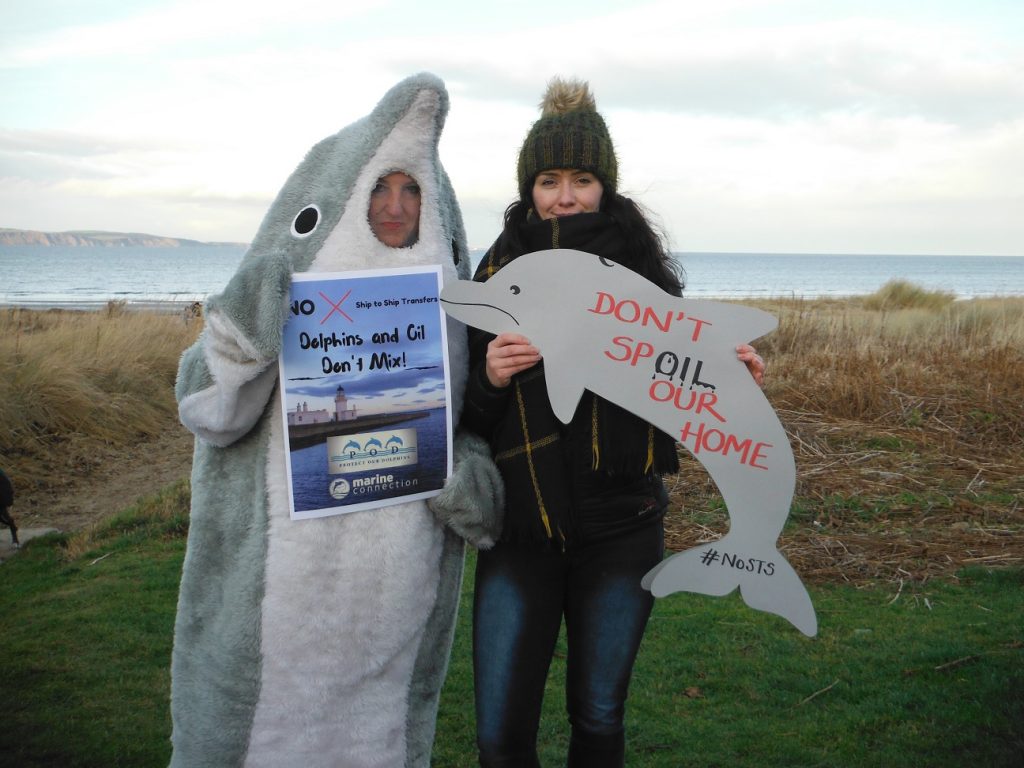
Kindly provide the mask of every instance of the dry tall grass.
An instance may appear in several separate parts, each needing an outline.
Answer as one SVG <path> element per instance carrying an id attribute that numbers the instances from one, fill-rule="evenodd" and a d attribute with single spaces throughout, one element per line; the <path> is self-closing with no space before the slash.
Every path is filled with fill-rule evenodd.
<path id="1" fill-rule="evenodd" d="M 758 343 L 771 365 L 768 393 L 776 407 L 818 414 L 827 419 L 854 419 L 880 426 L 917 428 L 928 425 L 933 432 L 961 443 L 1020 442 L 1024 425 L 1024 299 L 1011 298 L 964 301 L 936 301 L 934 294 L 921 293 L 918 302 L 896 308 L 880 294 L 899 284 L 890 284 L 871 296 L 839 302 L 781 301 L 767 308 L 779 317 L 779 329 Z"/>
<path id="2" fill-rule="evenodd" d="M 797 457 L 798 479 L 794 517 L 798 524 L 782 538 L 790 560 L 806 578 L 826 580 L 888 579 L 899 583 L 950 575 L 963 565 L 1024 566 L 1024 298 L 1009 298 L 962 301 L 895 282 L 871 296 L 844 300 L 778 300 L 760 304 L 779 318 L 779 329 L 756 343 L 769 362 L 766 392 L 788 431 Z M 666 522 L 671 547 L 682 549 L 720 536 L 729 527 L 726 513 L 717 506 L 717 490 L 688 456 L 671 492 L 675 508 Z"/>
<path id="3" fill-rule="evenodd" d="M 14 470 L 22 487 L 43 482 L 61 474 L 79 474 L 101 459 L 106 448 L 121 448 L 157 434 L 176 418 L 173 387 L 178 361 L 183 349 L 195 339 L 200 323 L 186 323 L 180 314 L 126 311 L 114 302 L 102 312 L 3 310 L 0 315 L 0 455 L 9 473 Z"/>
<path id="4" fill-rule="evenodd" d="M 1024 566 L 1024 298 L 959 301 L 902 284 L 891 284 L 872 296 L 845 300 L 773 300 L 760 304 L 779 318 L 779 329 L 756 343 L 769 362 L 766 393 L 780 415 L 797 453 L 798 483 L 793 518 L 798 524 L 783 537 L 788 558 L 810 579 L 923 578 L 946 574 L 967 563 Z M 0 312 L 0 461 L 24 483 L 52 483 L 55 475 L 83 475 L 115 452 L 157 435 L 177 422 L 172 383 L 180 354 L 199 332 L 200 321 L 186 324 L 180 315 L 124 311 L 114 304 L 105 312 L 42 312 L 13 309 Z M 720 534 L 729 524 L 706 473 L 684 454 L 684 471 L 670 481 L 673 508 L 666 521 L 670 547 L 679 549 Z"/>

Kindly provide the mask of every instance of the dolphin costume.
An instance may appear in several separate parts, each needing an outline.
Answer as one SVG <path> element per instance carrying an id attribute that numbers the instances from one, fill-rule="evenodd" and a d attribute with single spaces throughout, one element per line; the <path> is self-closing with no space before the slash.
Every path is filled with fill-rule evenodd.
<path id="1" fill-rule="evenodd" d="M 278 194 L 243 261 L 223 292 L 207 300 L 205 332 L 182 357 L 176 388 L 181 420 L 197 437 L 193 462 L 191 522 L 179 599 L 172 664 L 173 766 L 428 766 L 439 694 L 447 665 L 463 569 L 464 537 L 480 548 L 492 545 L 503 503 L 501 482 L 483 442 L 464 434 L 455 435 L 455 471 L 439 497 L 367 511 L 301 521 L 290 520 L 277 364 L 292 272 L 321 272 L 440 263 L 446 282 L 469 276 L 468 252 L 461 216 L 448 178 L 438 159 L 438 142 L 449 104 L 442 81 L 424 72 L 395 85 L 369 115 L 314 146 Z M 419 238 L 410 248 L 391 248 L 375 239 L 366 214 L 376 179 L 395 170 L 411 175 L 421 187 Z M 469 361 L 464 326 L 448 321 L 453 422 L 458 422 Z"/>

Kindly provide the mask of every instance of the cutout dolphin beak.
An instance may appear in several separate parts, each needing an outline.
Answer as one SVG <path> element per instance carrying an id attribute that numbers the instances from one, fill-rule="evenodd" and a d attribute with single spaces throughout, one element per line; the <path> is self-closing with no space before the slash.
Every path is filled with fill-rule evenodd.
<path id="1" fill-rule="evenodd" d="M 445 305 L 454 306 L 475 307 L 488 309 L 500 312 L 510 318 L 517 326 L 521 325 L 514 315 L 502 308 L 489 303 L 467 302 L 463 302 L 446 299 L 442 296 L 441 303 Z M 446 307 L 445 311 L 453 317 L 461 320 L 459 310 L 451 311 Z"/>

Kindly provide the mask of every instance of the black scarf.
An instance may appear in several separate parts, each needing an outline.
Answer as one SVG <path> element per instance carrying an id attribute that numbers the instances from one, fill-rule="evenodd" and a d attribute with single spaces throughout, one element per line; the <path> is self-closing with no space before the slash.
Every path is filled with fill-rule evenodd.
<path id="1" fill-rule="evenodd" d="M 491 438 L 495 459 L 506 481 L 507 508 L 504 539 L 543 539 L 562 545 L 569 534 L 566 513 L 574 500 L 573 484 L 583 472 L 603 475 L 597 484 L 616 476 L 626 482 L 646 476 L 677 473 L 679 467 L 675 440 L 638 417 L 598 396 L 586 391 L 569 426 L 561 424 L 550 408 L 542 363 L 514 377 L 506 415 Z M 524 253 L 554 248 L 568 248 L 589 252 L 635 270 L 634 259 L 619 225 L 605 213 L 591 213 L 543 220 L 532 217 L 517 229 L 518 245 L 510 246 L 508 237 L 500 237 L 483 258 L 473 279 L 483 282 L 508 263 Z M 471 366 L 481 365 L 492 335 L 470 328 Z"/>

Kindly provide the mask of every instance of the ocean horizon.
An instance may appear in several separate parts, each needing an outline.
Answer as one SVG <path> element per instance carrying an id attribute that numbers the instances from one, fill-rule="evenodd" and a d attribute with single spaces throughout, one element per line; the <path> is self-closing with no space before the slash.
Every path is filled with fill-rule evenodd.
<path id="1" fill-rule="evenodd" d="M 872 294 L 890 280 L 904 280 L 926 289 L 948 292 L 961 299 L 1024 295 L 1024 256 L 740 253 L 683 251 L 674 254 L 686 272 L 686 297 L 718 299 L 768 298 L 836 298 Z M 192 245 L 177 247 L 0 246 L 0 307 L 92 309 L 114 301 L 133 305 L 178 307 L 220 292 L 235 271 L 247 248 L 242 245 Z M 483 255 L 483 249 L 471 250 L 471 264 L 475 265 Z"/>

